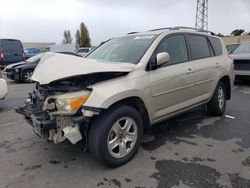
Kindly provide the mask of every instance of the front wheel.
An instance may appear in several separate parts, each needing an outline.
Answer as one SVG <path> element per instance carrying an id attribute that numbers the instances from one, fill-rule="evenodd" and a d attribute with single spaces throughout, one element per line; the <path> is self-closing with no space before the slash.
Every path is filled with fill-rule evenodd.
<path id="1" fill-rule="evenodd" d="M 224 114 L 226 107 L 226 92 L 225 87 L 223 83 L 224 82 L 219 82 L 217 86 L 211 99 L 207 105 L 209 112 L 213 115 L 218 116 L 222 116 Z"/>
<path id="2" fill-rule="evenodd" d="M 30 70 L 25 70 L 23 73 L 22 81 L 25 83 L 31 83 L 32 82 L 31 78 L 33 73 L 33 70 L 29 69 Z"/>
<path id="3" fill-rule="evenodd" d="M 90 152 L 94 157 L 108 166 L 113 167 L 119 166 L 124 164 L 128 162 L 136 153 L 140 145 L 141 140 L 143 133 L 143 126 L 141 118 L 137 110 L 131 107 L 127 106 L 120 105 L 109 110 L 103 114 L 91 123 L 89 132 L 88 137 L 88 144 Z"/>

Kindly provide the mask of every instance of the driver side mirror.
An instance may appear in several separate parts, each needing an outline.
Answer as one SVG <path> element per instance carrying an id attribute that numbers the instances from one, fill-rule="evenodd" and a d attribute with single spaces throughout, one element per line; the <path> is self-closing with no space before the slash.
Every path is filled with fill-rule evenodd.
<path id="1" fill-rule="evenodd" d="M 159 66 L 163 64 L 168 62 L 170 59 L 170 57 L 168 53 L 166 52 L 160 52 L 162 53 L 158 53 L 156 56 L 156 62 L 157 66 Z"/>

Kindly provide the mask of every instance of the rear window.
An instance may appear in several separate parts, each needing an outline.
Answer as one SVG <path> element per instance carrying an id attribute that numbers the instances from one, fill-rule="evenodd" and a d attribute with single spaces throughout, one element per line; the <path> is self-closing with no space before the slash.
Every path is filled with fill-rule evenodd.
<path id="1" fill-rule="evenodd" d="M 187 38 L 189 45 L 191 57 L 192 60 L 194 60 L 209 57 L 210 57 L 210 53 L 209 46 L 207 40 L 204 36 L 188 35 Z"/>
<path id="2" fill-rule="evenodd" d="M 213 37 L 209 37 L 209 40 L 213 48 L 214 52 L 216 56 L 222 55 L 222 47 L 221 43 L 219 39 Z"/>
<path id="3" fill-rule="evenodd" d="M 23 48 L 21 42 L 16 40 L 2 40 L 1 42 L 2 50 L 5 52 L 12 52 L 19 53 L 23 53 Z"/>

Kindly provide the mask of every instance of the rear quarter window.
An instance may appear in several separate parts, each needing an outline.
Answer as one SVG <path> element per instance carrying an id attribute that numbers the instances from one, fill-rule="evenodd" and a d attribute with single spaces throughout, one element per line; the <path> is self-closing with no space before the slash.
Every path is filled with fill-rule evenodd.
<path id="1" fill-rule="evenodd" d="M 205 36 L 193 35 L 188 35 L 187 38 L 189 44 L 189 48 L 192 61 L 193 60 L 200 59 L 210 57 L 210 51 L 209 46 L 207 40 Z"/>
<path id="2" fill-rule="evenodd" d="M 21 53 L 23 52 L 23 48 L 21 43 L 20 41 L 12 40 L 3 40 L 2 43 L 2 47 L 5 52 L 12 52 Z"/>
<path id="3" fill-rule="evenodd" d="M 211 44 L 213 49 L 216 56 L 222 55 L 222 46 L 220 40 L 218 38 L 210 37 L 209 36 L 209 40 Z"/>

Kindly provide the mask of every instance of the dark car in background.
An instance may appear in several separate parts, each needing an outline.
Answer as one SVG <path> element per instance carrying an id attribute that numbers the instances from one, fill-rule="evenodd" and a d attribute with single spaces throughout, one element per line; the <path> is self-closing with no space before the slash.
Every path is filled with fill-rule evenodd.
<path id="1" fill-rule="evenodd" d="M 6 66 L 12 63 L 14 63 L 18 62 L 23 61 L 25 57 L 23 48 L 22 44 L 20 40 L 12 39 L 0 39 L 0 68 L 2 69 Z"/>
<path id="2" fill-rule="evenodd" d="M 250 78 L 250 41 L 248 42 L 243 43 L 234 51 L 235 52 L 231 55 L 234 60 L 234 67 L 236 79 L 237 78 L 239 79 Z"/>
<path id="3" fill-rule="evenodd" d="M 38 54 L 39 52 L 40 54 L 40 50 L 37 48 L 25 48 L 24 50 L 26 60 L 27 59 Z"/>
<path id="4" fill-rule="evenodd" d="M 10 65 L 5 67 L 4 72 L 7 76 L 7 78 L 17 81 L 25 83 L 29 83 L 32 82 L 31 78 L 34 70 L 40 61 L 40 60 L 44 55 L 46 53 L 40 53 L 24 61 Z M 72 52 L 57 52 L 59 53 L 81 57 L 77 54 Z"/>
<path id="5" fill-rule="evenodd" d="M 34 70 L 42 57 L 43 57 L 44 53 L 40 53 L 32 57 L 27 59 L 27 60 L 19 62 L 19 63 L 12 64 L 5 67 L 4 71 L 7 75 L 7 78 L 17 81 L 21 81 L 22 82 L 27 83 L 31 82 L 31 79 L 30 79 L 32 75 Z"/>

